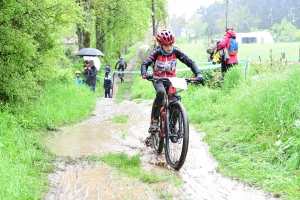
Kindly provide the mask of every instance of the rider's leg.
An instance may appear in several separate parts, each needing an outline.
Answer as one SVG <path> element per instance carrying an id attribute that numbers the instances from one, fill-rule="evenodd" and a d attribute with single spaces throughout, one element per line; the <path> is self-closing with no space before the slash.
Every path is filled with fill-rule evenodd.
<path id="1" fill-rule="evenodd" d="M 121 67 L 122 71 L 122 77 L 124 77 L 124 66 Z"/>
<path id="2" fill-rule="evenodd" d="M 160 113 L 161 106 L 163 105 L 164 101 L 164 96 L 166 92 L 164 87 L 163 83 L 159 82 L 157 83 L 153 82 L 153 85 L 156 91 L 156 97 L 154 100 L 152 108 L 151 119 L 151 124 L 149 130 L 150 131 L 156 131 L 159 129 L 158 124 L 159 123 L 158 120 Z"/>
<path id="3" fill-rule="evenodd" d="M 153 103 L 152 112 L 151 116 L 157 118 L 159 117 L 160 113 L 160 109 L 164 102 L 164 96 L 166 92 L 164 86 L 162 82 L 156 82 L 158 83 L 153 82 L 153 85 L 156 91 L 156 98 L 155 98 Z"/>

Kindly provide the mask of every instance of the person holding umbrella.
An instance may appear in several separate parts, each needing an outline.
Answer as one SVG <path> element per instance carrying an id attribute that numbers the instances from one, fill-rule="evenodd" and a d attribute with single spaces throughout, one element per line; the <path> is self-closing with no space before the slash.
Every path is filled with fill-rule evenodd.
<path id="1" fill-rule="evenodd" d="M 91 90 L 95 92 L 96 81 L 97 81 L 96 79 L 98 71 L 96 67 L 94 65 L 94 61 L 92 60 L 89 61 L 89 65 L 84 71 L 84 73 L 86 77 L 86 84 L 91 87 Z"/>

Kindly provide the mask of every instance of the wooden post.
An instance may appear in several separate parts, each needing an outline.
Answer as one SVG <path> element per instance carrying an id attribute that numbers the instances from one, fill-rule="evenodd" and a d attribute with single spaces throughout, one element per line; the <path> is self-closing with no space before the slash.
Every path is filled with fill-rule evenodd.
<path id="1" fill-rule="evenodd" d="M 152 0 L 152 24 L 153 34 L 153 38 L 156 37 L 155 22 L 155 11 L 154 0 Z M 156 46 L 156 41 L 155 39 L 153 47 L 155 48 Z"/>
<path id="2" fill-rule="evenodd" d="M 272 53 L 272 49 L 270 49 L 270 56 L 271 66 L 273 66 L 273 62 Z"/>

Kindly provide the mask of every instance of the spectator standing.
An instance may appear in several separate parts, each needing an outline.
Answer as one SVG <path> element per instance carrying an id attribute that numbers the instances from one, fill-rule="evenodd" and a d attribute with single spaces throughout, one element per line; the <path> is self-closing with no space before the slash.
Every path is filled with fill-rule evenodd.
<path id="1" fill-rule="evenodd" d="M 86 84 L 91 87 L 91 90 L 95 92 L 96 80 L 98 71 L 96 67 L 94 65 L 94 61 L 92 60 L 89 61 L 89 65 L 84 71 L 85 76 L 86 74 Z"/>
<path id="2" fill-rule="evenodd" d="M 100 71 L 101 66 L 101 62 L 99 58 L 96 56 L 83 56 L 83 59 L 88 60 L 88 61 L 93 60 L 94 62 L 94 66 L 96 67 L 97 71 Z"/>
<path id="3" fill-rule="evenodd" d="M 112 83 L 111 79 L 111 75 L 112 74 L 108 73 L 106 74 L 105 75 L 104 82 L 105 98 L 111 98 L 110 90 L 111 90 Z"/>
<path id="4" fill-rule="evenodd" d="M 105 72 L 105 76 L 107 76 L 108 72 L 109 74 L 111 70 L 110 68 L 110 65 L 106 65 L 104 68 Z"/>
<path id="5" fill-rule="evenodd" d="M 217 49 L 217 51 L 223 48 L 226 48 L 228 51 L 229 52 L 230 48 L 230 39 L 236 39 L 236 35 L 233 28 L 231 27 L 229 27 L 225 29 L 225 33 L 222 39 L 218 44 Z M 229 59 L 221 63 L 221 71 L 223 75 L 224 76 L 228 69 L 238 64 L 237 50 L 233 51 L 235 52 L 229 53 L 229 55 Z"/>
<path id="6" fill-rule="evenodd" d="M 83 81 L 80 75 L 82 73 L 80 71 L 76 71 L 75 73 L 76 77 L 76 83 L 79 84 L 83 84 Z"/>

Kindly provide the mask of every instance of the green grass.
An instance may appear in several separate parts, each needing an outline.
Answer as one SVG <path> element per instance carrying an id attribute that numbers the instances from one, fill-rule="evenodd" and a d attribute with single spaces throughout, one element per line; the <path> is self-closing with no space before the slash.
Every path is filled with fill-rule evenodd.
<path id="1" fill-rule="evenodd" d="M 147 172 L 143 170 L 142 171 L 141 164 L 140 155 L 131 156 L 131 157 L 125 154 L 126 153 L 113 154 L 115 153 L 110 153 L 106 155 L 99 158 L 99 160 L 100 160 L 106 163 L 110 166 L 116 169 L 120 172 L 125 174 L 129 177 L 132 178 L 136 178 L 141 181 L 143 182 L 150 183 L 167 182 L 171 183 L 176 187 L 181 185 L 182 183 L 179 178 L 175 175 L 175 173 L 170 172 L 161 174 L 154 171 Z"/>
<path id="2" fill-rule="evenodd" d="M 250 77 L 243 78 L 241 68 L 235 68 L 229 71 L 225 78 L 223 86 L 221 90 L 212 90 L 205 87 L 194 88 L 182 95 L 184 104 L 187 108 L 191 122 L 198 125 L 198 129 L 206 133 L 205 140 L 209 143 L 212 153 L 219 162 L 218 170 L 224 174 L 280 195 L 286 195 L 286 199 L 294 199 L 300 195 L 299 169 L 300 165 L 299 153 L 300 147 L 300 133 L 299 129 L 295 124 L 300 115 L 299 111 L 300 101 L 299 95 L 300 89 L 300 82 L 298 78 L 300 72 L 297 67 L 287 69 L 279 74 L 277 71 L 272 73 L 271 72 Z M 236 84 L 228 84 L 228 82 L 233 82 Z M 241 72 L 241 76 L 236 75 Z"/>
<path id="3" fill-rule="evenodd" d="M 95 107 L 95 94 L 89 90 L 89 87 L 83 85 L 67 84 L 63 85 L 59 83 L 54 83 L 51 85 L 49 85 L 44 88 L 41 98 L 39 102 L 32 103 L 25 107 L 20 107 L 18 110 L 18 117 L 27 120 L 21 120 L 20 122 L 22 127 L 29 128 L 36 127 L 41 128 L 45 128 L 51 130 L 57 126 L 77 121 L 86 117 L 91 114 L 91 110 Z"/>
<path id="4" fill-rule="evenodd" d="M 121 82 L 123 83 L 118 82 L 118 90 L 117 94 L 113 94 L 117 96 L 114 96 L 115 100 L 115 102 L 119 103 L 123 101 L 125 98 L 126 93 L 129 92 L 130 92 L 132 83 L 130 82 Z"/>
<path id="5" fill-rule="evenodd" d="M 125 140 L 128 135 L 128 132 L 123 129 L 122 128 L 121 133 L 122 133 L 121 138 Z"/>
<path id="6" fill-rule="evenodd" d="M 133 79 L 133 83 L 131 87 L 131 99 L 154 99 L 155 97 L 155 90 L 152 84 L 153 83 L 149 81 L 144 79 L 140 76 L 136 75 Z"/>
<path id="7" fill-rule="evenodd" d="M 238 57 L 240 62 L 244 62 L 248 60 L 252 62 L 259 62 L 259 56 L 262 62 L 270 62 L 270 54 L 276 62 L 281 58 L 281 52 L 285 52 L 286 59 L 290 62 L 294 62 L 299 60 L 299 52 L 300 44 L 298 41 L 293 43 L 285 43 L 263 44 L 239 44 L 239 50 Z M 204 40 L 199 40 L 197 44 L 175 43 L 175 46 L 177 46 L 187 55 L 200 66 L 203 65 L 201 62 L 207 62 L 207 55 L 206 50 L 207 48 L 203 41 Z M 186 66 L 179 61 L 177 63 L 179 68 L 186 68 Z M 270 52 L 272 49 L 272 55 Z M 210 65 L 209 63 L 204 65 Z"/>
<path id="8" fill-rule="evenodd" d="M 111 120 L 115 123 L 119 123 L 126 124 L 128 122 L 129 116 L 127 115 L 120 115 L 118 116 L 114 116 Z"/>

